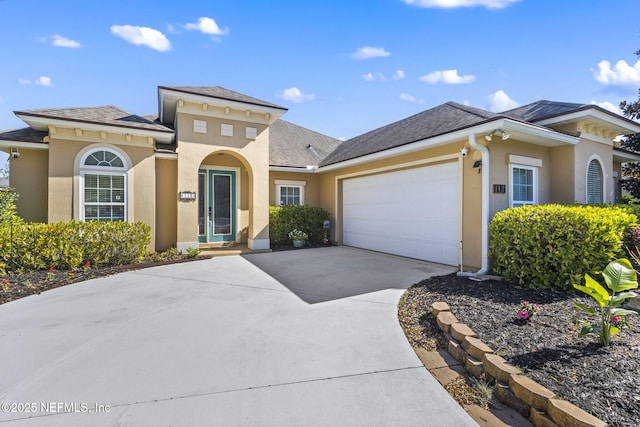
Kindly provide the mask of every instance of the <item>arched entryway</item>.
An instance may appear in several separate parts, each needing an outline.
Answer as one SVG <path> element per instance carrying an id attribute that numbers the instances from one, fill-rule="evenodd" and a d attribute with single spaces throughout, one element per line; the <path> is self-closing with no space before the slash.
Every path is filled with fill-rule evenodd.
<path id="1" fill-rule="evenodd" d="M 223 151 L 210 154 L 203 160 L 198 169 L 198 186 L 197 193 L 198 239 L 199 243 L 246 242 L 250 225 L 249 207 L 251 174 L 250 169 L 237 154 Z"/>

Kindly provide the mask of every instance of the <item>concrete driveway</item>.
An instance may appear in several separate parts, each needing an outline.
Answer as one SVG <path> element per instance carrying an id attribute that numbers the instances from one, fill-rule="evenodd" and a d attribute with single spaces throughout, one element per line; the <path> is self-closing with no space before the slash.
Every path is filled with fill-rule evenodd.
<path id="1" fill-rule="evenodd" d="M 423 367 L 406 340 L 397 320 L 397 301 L 405 288 L 428 276 L 450 273 L 452 269 L 432 264 L 345 247 L 334 247 L 217 258 L 134 271 L 63 287 L 0 306 L 1 423 L 19 426 L 130 426 L 239 426 L 312 426 L 316 425 L 409 426 L 453 426 L 476 425 Z"/>

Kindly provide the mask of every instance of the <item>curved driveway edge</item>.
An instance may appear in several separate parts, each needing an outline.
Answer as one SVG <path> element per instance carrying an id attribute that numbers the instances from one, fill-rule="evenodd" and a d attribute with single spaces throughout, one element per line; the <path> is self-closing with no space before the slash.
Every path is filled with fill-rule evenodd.
<path id="1" fill-rule="evenodd" d="M 0 346 L 3 350 L 3 372 L 0 387 L 0 403 L 35 404 L 30 413 L 0 412 L 0 424 L 39 426 L 78 425 L 107 426 L 219 425 L 230 426 L 344 425 L 459 426 L 477 425 L 422 366 L 406 339 L 397 321 L 397 302 L 404 289 L 428 276 L 451 273 L 448 267 L 345 247 L 325 248 L 224 257 L 139 270 L 59 288 L 0 306 Z"/>

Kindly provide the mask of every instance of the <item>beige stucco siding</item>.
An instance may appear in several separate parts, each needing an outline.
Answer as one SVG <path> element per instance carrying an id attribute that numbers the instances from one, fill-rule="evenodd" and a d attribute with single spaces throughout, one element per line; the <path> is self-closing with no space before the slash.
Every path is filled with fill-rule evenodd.
<path id="1" fill-rule="evenodd" d="M 341 217 L 342 195 L 342 181 L 350 177 L 363 176 L 373 173 L 381 173 L 400 170 L 412 167 L 419 167 L 437 164 L 431 161 L 435 158 L 440 158 L 448 162 L 462 159 L 463 165 L 462 186 L 463 190 L 462 203 L 462 237 L 465 244 L 463 248 L 463 264 L 470 268 L 479 268 L 481 264 L 481 177 L 477 168 L 473 168 L 473 150 L 464 160 L 460 155 L 460 149 L 466 144 L 466 140 L 452 144 L 396 156 L 342 169 L 324 172 L 320 171 L 320 206 L 330 211 L 332 224 L 331 239 L 341 243 L 342 239 Z"/>
<path id="2" fill-rule="evenodd" d="M 615 194 L 613 183 L 613 146 L 590 140 L 581 137 L 580 143 L 575 147 L 575 171 L 574 175 L 575 183 L 575 201 L 579 203 L 586 203 L 586 192 L 587 172 L 588 164 L 593 159 L 597 159 L 603 168 L 604 203 L 613 203 Z"/>
<path id="3" fill-rule="evenodd" d="M 121 140 L 116 137 L 103 140 L 97 135 L 88 132 L 76 137 L 71 130 L 59 129 L 54 137 L 50 139 L 48 205 L 48 222 L 67 221 L 81 218 L 81 200 L 80 189 L 81 159 L 84 154 L 95 149 L 108 148 L 118 152 L 128 164 L 129 168 L 126 173 L 127 185 L 127 221 L 132 222 L 140 221 L 151 227 L 151 242 L 148 249 L 151 251 L 155 249 L 155 227 L 156 185 L 154 148 L 143 138 L 126 141 L 123 135 Z"/>
<path id="4" fill-rule="evenodd" d="M 279 204 L 279 198 L 276 181 L 283 181 L 295 183 L 300 182 L 304 187 L 304 204 L 310 206 L 315 206 L 317 207 L 321 205 L 320 198 L 321 191 L 319 174 L 291 172 L 271 171 L 269 177 L 270 194 L 269 199 L 270 205 L 274 206 Z"/>
<path id="5" fill-rule="evenodd" d="M 156 159 L 156 251 L 164 251 L 175 245 L 176 241 L 178 191 L 176 183 L 177 179 L 177 161 L 174 159 Z"/>
<path id="6" fill-rule="evenodd" d="M 575 146 L 571 145 L 564 145 L 566 146 L 552 147 L 550 150 L 550 173 L 551 179 L 550 198 L 550 202 L 564 204 L 576 202 L 575 191 Z"/>
<path id="7" fill-rule="evenodd" d="M 47 202 L 48 184 L 48 172 L 49 168 L 48 159 L 49 151 L 42 149 L 33 150 L 21 148 L 19 158 L 10 160 L 10 168 L 11 172 L 9 185 L 14 188 L 19 197 L 16 201 L 17 212 L 19 216 L 28 222 L 46 222 L 48 217 L 48 206 Z"/>
<path id="8" fill-rule="evenodd" d="M 177 145 L 178 158 L 177 163 L 177 191 L 198 191 L 198 171 L 201 167 L 216 166 L 238 167 L 241 173 L 238 179 L 241 190 L 237 228 L 239 235 L 238 240 L 247 240 L 250 248 L 256 241 L 263 245 L 269 240 L 268 226 L 269 222 L 268 208 L 269 204 L 269 131 L 265 124 L 192 114 L 190 110 L 184 113 L 178 108 L 176 123 L 180 135 Z M 177 247 L 181 249 L 198 245 L 197 203 L 186 201 L 178 201 L 177 228 Z M 193 120 L 203 120 L 207 122 L 207 133 L 193 132 Z M 222 123 L 233 125 L 233 136 L 221 136 L 221 127 Z M 255 139 L 246 137 L 245 131 L 248 126 L 258 129 Z"/>
<path id="9" fill-rule="evenodd" d="M 541 204 L 550 202 L 551 186 L 550 148 L 526 143 L 512 139 L 504 141 L 500 140 L 490 142 L 489 147 L 491 164 L 490 169 L 491 196 L 490 199 L 490 218 L 498 212 L 509 208 L 511 191 L 510 184 L 510 155 L 520 156 L 542 161 L 542 166 L 537 169 L 538 182 L 537 203 Z M 493 193 L 493 184 L 506 185 L 506 192 L 503 194 Z"/>
<path id="10" fill-rule="evenodd" d="M 217 117 L 209 117 L 205 115 L 199 115 L 182 113 L 177 115 L 177 128 L 181 140 L 194 143 L 209 144 L 213 141 L 218 145 L 240 149 L 250 144 L 253 140 L 246 137 L 246 128 L 251 127 L 256 129 L 258 135 L 262 134 L 267 128 L 265 124 L 242 121 L 230 118 L 226 119 Z M 194 132 L 194 120 L 206 121 L 206 133 Z M 231 125 L 233 128 L 233 136 L 222 136 L 222 124 Z"/>

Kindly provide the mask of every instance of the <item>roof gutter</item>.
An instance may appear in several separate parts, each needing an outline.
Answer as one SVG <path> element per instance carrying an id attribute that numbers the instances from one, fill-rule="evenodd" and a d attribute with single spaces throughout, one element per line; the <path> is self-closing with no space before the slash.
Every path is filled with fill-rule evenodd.
<path id="1" fill-rule="evenodd" d="M 16 147 L 21 148 L 36 149 L 49 150 L 49 145 L 45 142 L 30 142 L 14 140 L 0 140 L 0 149 L 4 147 L 5 148 Z"/>

